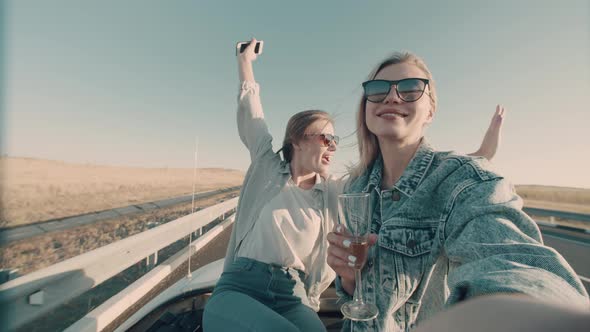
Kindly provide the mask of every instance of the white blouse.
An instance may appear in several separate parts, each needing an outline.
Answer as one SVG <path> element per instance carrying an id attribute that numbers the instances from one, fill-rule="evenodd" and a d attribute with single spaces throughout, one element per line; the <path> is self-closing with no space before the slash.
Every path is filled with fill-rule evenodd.
<path id="1" fill-rule="evenodd" d="M 322 240 L 319 238 L 323 207 L 323 184 L 320 176 L 316 174 L 316 184 L 312 189 L 306 190 L 299 188 L 290 178 L 280 193 L 269 201 L 263 208 L 251 232 L 247 234 L 236 256 L 250 258 L 266 263 L 295 268 L 307 273 L 311 267 L 312 259 Z"/>

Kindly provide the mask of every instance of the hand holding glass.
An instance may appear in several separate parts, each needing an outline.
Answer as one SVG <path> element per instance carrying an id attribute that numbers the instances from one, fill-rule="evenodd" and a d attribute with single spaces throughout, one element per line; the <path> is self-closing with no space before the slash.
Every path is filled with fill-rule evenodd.
<path id="1" fill-rule="evenodd" d="M 355 290 L 353 300 L 343 304 L 341 311 L 345 318 L 357 321 L 365 321 L 374 319 L 378 314 L 378 308 L 373 304 L 364 302 L 363 297 L 361 274 L 361 270 L 365 263 L 368 250 L 368 236 L 370 232 L 370 195 L 367 193 L 357 193 L 355 194 L 343 194 L 338 196 L 339 223 L 345 226 L 351 234 L 351 243 L 350 247 L 352 255 L 358 259 L 354 262 L 355 276 Z"/>

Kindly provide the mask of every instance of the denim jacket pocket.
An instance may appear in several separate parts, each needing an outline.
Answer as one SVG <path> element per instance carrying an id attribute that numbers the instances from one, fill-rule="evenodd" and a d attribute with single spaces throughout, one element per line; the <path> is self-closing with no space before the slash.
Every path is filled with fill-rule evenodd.
<path id="1" fill-rule="evenodd" d="M 380 281 L 382 287 L 396 295 L 395 298 L 404 300 L 409 298 L 421 280 L 423 275 L 426 270 L 426 266 L 429 261 L 429 254 L 432 250 L 436 232 L 438 227 L 438 222 L 416 222 L 397 221 L 385 223 L 380 229 L 378 242 L 379 246 L 380 271 Z"/>
<path id="2" fill-rule="evenodd" d="M 438 222 L 421 222 L 419 223 L 387 223 L 383 225 L 379 233 L 379 245 L 384 248 L 397 252 L 406 256 L 414 257 L 422 255 L 431 251 L 433 245 L 435 234 L 439 224 Z"/>

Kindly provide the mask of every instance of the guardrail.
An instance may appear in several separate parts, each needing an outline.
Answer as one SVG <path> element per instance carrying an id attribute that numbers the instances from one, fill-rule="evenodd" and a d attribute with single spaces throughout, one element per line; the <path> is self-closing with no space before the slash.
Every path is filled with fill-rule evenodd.
<path id="1" fill-rule="evenodd" d="M 590 222 L 590 215 L 588 214 L 571 212 L 554 210 L 528 207 L 524 207 L 522 210 L 528 214 L 539 216 L 561 218 L 569 220 L 573 220 L 586 222 Z"/>
<path id="2" fill-rule="evenodd" d="M 10 330 L 15 329 L 39 317 L 50 310 L 96 286 L 126 269 L 140 260 L 152 257 L 156 257 L 159 250 L 195 232 L 201 233 L 201 229 L 214 221 L 220 216 L 224 219 L 225 215 L 235 209 L 238 201 L 238 197 L 180 218 L 157 227 L 61 262 L 10 281 L 0 286 L 0 311 L 7 319 L 3 323 L 2 329 Z"/>
<path id="3" fill-rule="evenodd" d="M 139 301 L 155 287 L 184 263 L 187 259 L 189 249 L 192 255 L 197 252 L 207 244 L 213 240 L 224 230 L 234 222 L 235 215 L 232 216 L 204 234 L 192 243 L 190 247 L 186 247 L 159 265 L 96 308 L 94 309 L 65 330 L 65 332 L 94 332 L 103 330 L 129 308 Z"/>

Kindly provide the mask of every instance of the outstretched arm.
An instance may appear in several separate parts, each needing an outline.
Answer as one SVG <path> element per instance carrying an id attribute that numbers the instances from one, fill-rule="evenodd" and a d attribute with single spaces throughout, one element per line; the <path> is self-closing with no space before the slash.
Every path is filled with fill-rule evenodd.
<path id="1" fill-rule="evenodd" d="M 237 125 L 240 138 L 250 152 L 252 162 L 253 161 L 269 151 L 272 152 L 272 139 L 264 119 L 264 115 L 260 99 L 259 90 L 259 86 L 254 80 L 254 76 L 252 62 L 256 60 L 257 56 L 254 51 L 254 47 L 256 43 L 256 39 L 252 39 L 248 47 L 241 53 L 237 55 L 238 63 L 238 70 L 240 81 L 240 92 L 238 98 Z"/>
<path id="2" fill-rule="evenodd" d="M 505 114 L 505 110 L 503 106 L 497 104 L 496 110 L 493 116 L 490 124 L 481 144 L 480 148 L 475 152 L 468 154 L 474 156 L 482 156 L 490 160 L 495 156 L 497 150 L 500 143 L 502 126 Z"/>
<path id="3" fill-rule="evenodd" d="M 506 180 L 493 173 L 485 171 L 474 161 L 464 167 L 470 167 L 469 172 L 474 172 L 475 167 L 480 167 L 479 176 L 484 175 L 487 180 L 464 186 L 462 191 L 452 199 L 453 211 L 449 216 L 444 227 L 444 249 L 449 259 L 447 282 L 450 293 L 447 304 L 451 305 L 479 296 L 504 293 L 512 293 L 523 294 L 539 300 L 546 300 L 581 308 L 590 309 L 590 300 L 582 282 L 568 263 L 555 249 L 544 245 L 538 226 L 522 209 L 522 200 L 515 192 L 513 186 Z M 470 179 L 464 183 L 472 183 Z"/>

